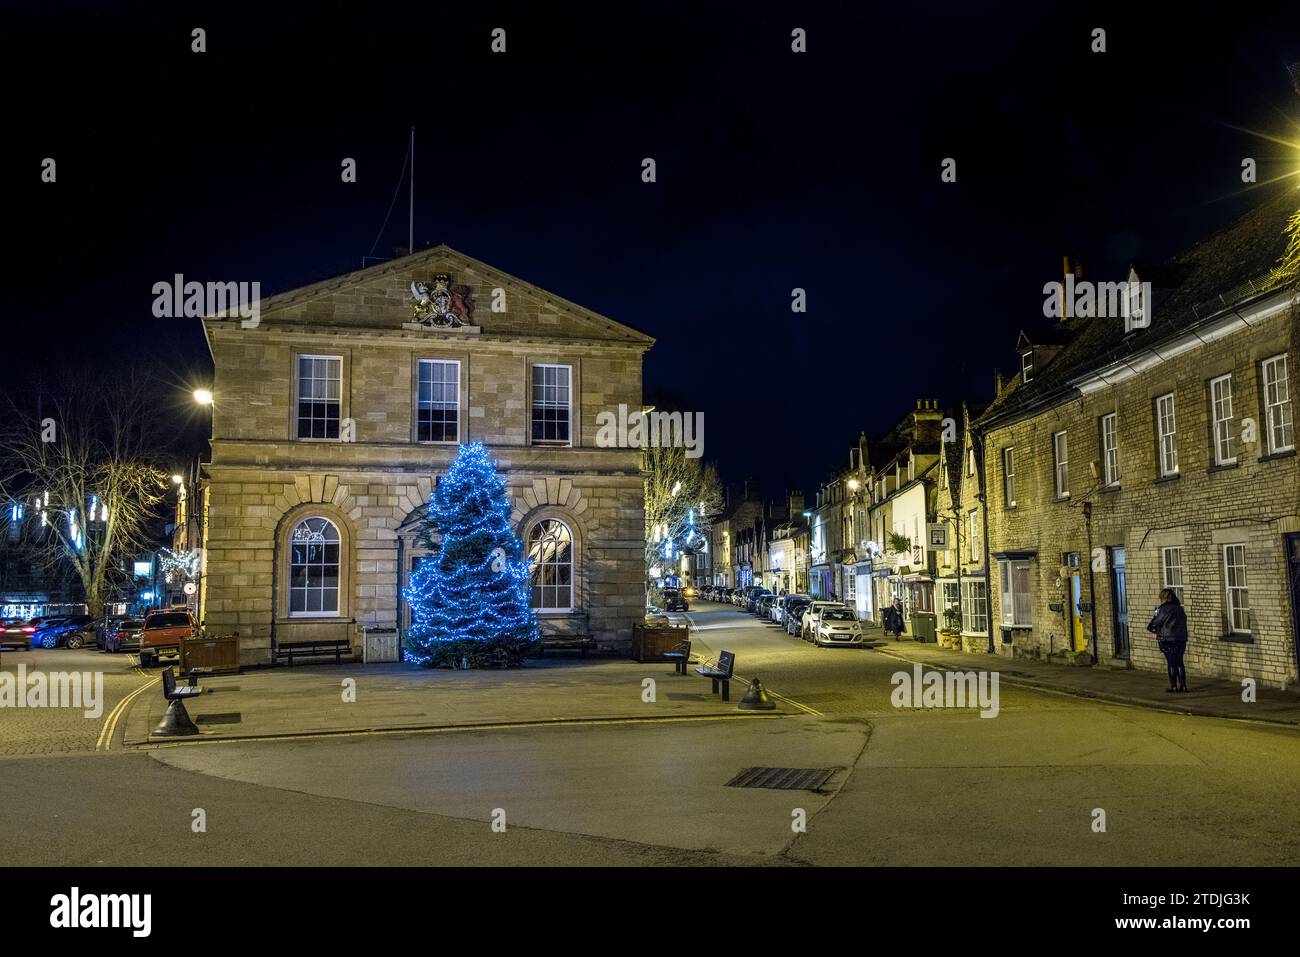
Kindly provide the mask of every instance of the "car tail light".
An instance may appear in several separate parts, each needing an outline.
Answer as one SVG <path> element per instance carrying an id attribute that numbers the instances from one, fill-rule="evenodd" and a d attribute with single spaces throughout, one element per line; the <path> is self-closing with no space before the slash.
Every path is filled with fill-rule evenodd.
<path id="1" fill-rule="evenodd" d="M 33 626 L 24 626 L 21 630 L 25 633 L 34 633 L 37 629 Z"/>

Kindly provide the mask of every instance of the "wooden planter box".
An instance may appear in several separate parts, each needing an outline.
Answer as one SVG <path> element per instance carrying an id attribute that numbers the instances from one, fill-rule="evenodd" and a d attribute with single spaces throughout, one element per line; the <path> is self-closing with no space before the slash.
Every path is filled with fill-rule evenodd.
<path id="1" fill-rule="evenodd" d="M 196 668 L 203 669 L 216 673 L 227 672 L 238 672 L 240 664 L 240 643 L 237 635 L 186 639 L 181 642 L 181 670 L 183 674 Z"/>
<path id="2" fill-rule="evenodd" d="M 671 660 L 664 657 L 665 653 L 678 650 L 678 646 L 689 637 L 688 629 L 683 627 L 674 627 L 652 628 L 637 624 L 633 626 L 633 658 L 640 662 L 655 662 Z"/>

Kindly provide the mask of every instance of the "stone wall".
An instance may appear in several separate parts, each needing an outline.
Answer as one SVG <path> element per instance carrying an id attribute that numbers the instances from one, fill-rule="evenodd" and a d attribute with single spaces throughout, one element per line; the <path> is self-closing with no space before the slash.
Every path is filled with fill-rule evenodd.
<path id="1" fill-rule="evenodd" d="M 1115 636 L 1110 570 L 1113 545 L 1126 548 L 1131 665 L 1162 672 L 1165 664 L 1152 635 L 1144 630 L 1162 586 L 1162 547 L 1182 546 L 1190 638 L 1187 657 L 1188 673 L 1224 677 L 1251 677 L 1276 687 L 1296 680 L 1297 668 L 1282 534 L 1300 528 L 1300 477 L 1294 452 L 1268 456 L 1262 442 L 1238 443 L 1237 465 L 1216 468 L 1212 455 L 1209 380 L 1231 372 L 1237 438 L 1243 417 L 1252 417 L 1263 431 L 1260 361 L 1286 351 L 1293 409 L 1296 401 L 1297 375 L 1293 312 L 1281 312 L 1253 326 L 1199 346 L 1117 384 L 988 433 L 984 453 L 992 551 L 1037 551 L 1030 563 L 1033 627 L 1014 631 L 1014 654 L 1042 657 L 1066 644 L 1068 620 L 1048 603 L 1070 599 L 1055 586 L 1064 553 L 1079 553 L 1084 602 L 1094 593 L 1098 659 L 1110 658 Z M 1252 629 L 1248 640 L 1227 634 L 1223 544 L 1246 544 Z M 1174 392 L 1180 472 L 1173 479 L 1159 477 L 1154 406 L 1157 396 Z M 1117 412 L 1120 479 L 1117 488 L 1104 488 L 1099 417 Z M 1052 435 L 1062 429 L 1068 433 L 1069 499 L 1055 497 Z M 1002 449 L 1015 449 L 1016 507 L 1008 506 L 1003 491 Z M 997 561 L 993 561 L 990 599 L 995 630 L 1002 619 Z M 1092 507 L 1091 543 L 1084 517 L 1084 502 Z M 1093 615 L 1085 612 L 1085 634 L 1092 635 Z"/>

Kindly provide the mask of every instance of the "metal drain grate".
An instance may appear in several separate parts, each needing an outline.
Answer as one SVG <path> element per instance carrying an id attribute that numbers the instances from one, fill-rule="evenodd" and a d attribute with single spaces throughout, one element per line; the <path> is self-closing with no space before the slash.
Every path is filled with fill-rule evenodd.
<path id="1" fill-rule="evenodd" d="M 235 712 L 229 713 L 216 713 L 204 715 L 198 715 L 193 719 L 196 724 L 212 725 L 223 724 L 235 724 L 243 722 L 241 713 Z"/>
<path id="2" fill-rule="evenodd" d="M 751 767 L 744 769 L 724 786 L 731 787 L 778 789 L 794 789 L 817 790 L 833 775 L 833 769 L 816 769 Z"/>

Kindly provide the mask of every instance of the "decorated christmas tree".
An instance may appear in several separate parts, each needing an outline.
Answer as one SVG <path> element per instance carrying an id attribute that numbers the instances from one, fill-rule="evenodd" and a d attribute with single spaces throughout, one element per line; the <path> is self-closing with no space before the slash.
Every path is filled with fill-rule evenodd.
<path id="1" fill-rule="evenodd" d="M 482 443 L 463 445 L 447 474 L 439 482 L 429 504 L 427 542 L 436 552 L 414 570 L 405 594 L 412 611 L 412 625 L 405 640 L 409 658 L 425 666 L 478 667 L 495 664 L 519 664 L 538 637 L 537 621 L 530 604 L 529 562 L 522 555 L 522 544 L 510 526 L 510 509 L 505 486 Z"/>

